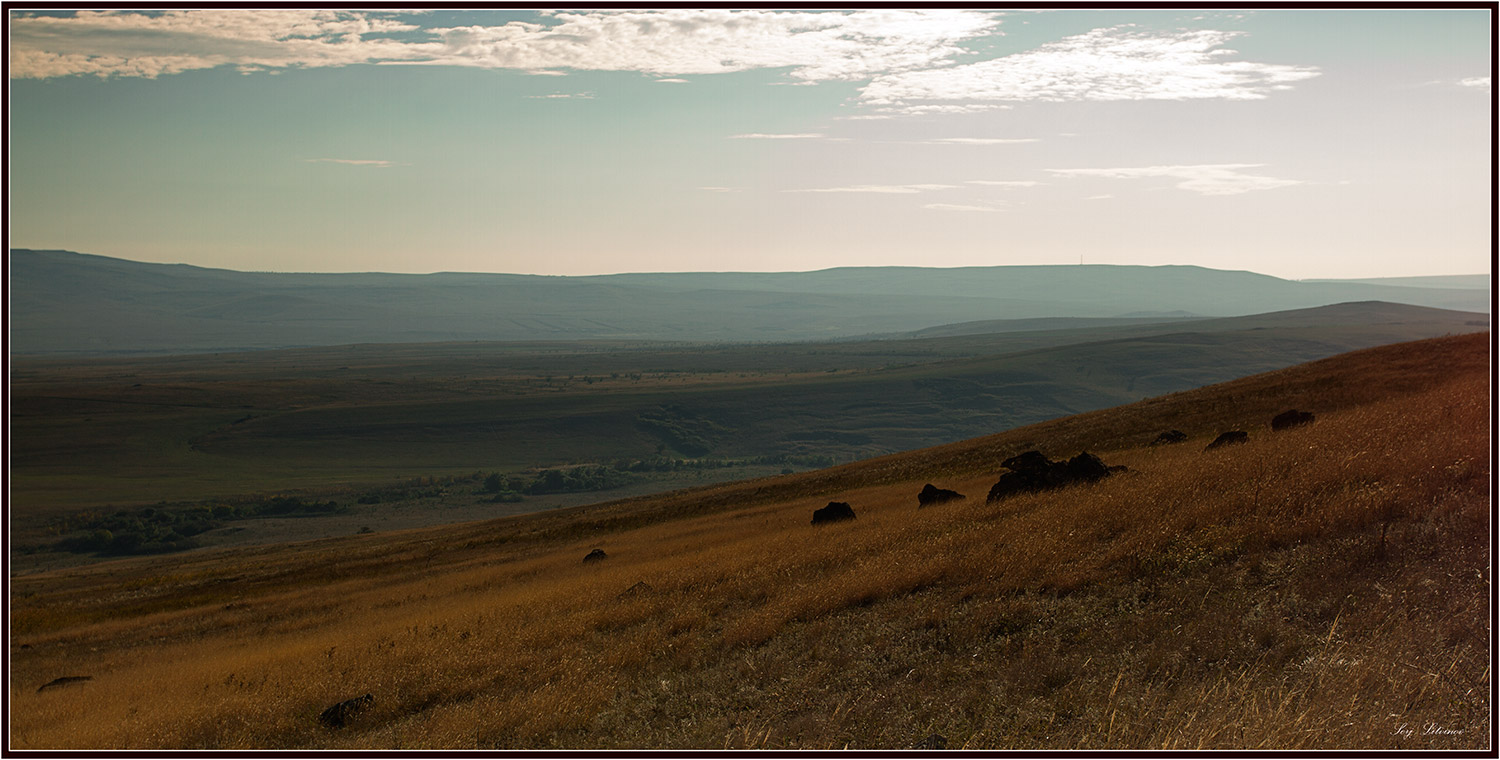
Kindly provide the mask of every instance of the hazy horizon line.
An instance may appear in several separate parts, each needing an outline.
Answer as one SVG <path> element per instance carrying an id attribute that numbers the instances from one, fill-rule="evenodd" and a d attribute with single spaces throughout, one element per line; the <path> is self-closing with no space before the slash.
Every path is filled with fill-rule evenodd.
<path id="1" fill-rule="evenodd" d="M 496 275 L 530 277 L 581 278 L 644 275 L 755 275 L 810 274 L 855 269 L 906 269 L 951 271 L 1011 268 L 1102 268 L 1106 267 L 1163 268 L 1191 268 L 1212 271 L 1254 274 L 1292 282 L 1309 282 L 1355 280 L 1395 280 L 1428 278 L 1494 276 L 1493 272 L 1450 272 L 1426 274 L 1291 278 L 1251 269 L 1222 269 L 1195 264 L 1130 264 L 1108 263 L 1007 264 L 948 266 L 933 266 L 914 264 L 848 265 L 805 270 L 694 270 L 655 271 L 629 270 L 580 274 L 555 274 L 532 272 L 465 270 L 404 271 L 380 270 L 339 270 L 335 271 L 238 269 L 181 261 L 148 261 L 104 254 L 89 253 L 63 248 L 9 247 L 8 252 L 57 253 L 94 257 L 145 265 L 185 266 L 208 270 L 253 274 L 314 275 L 398 275 L 421 276 L 444 275 Z"/>

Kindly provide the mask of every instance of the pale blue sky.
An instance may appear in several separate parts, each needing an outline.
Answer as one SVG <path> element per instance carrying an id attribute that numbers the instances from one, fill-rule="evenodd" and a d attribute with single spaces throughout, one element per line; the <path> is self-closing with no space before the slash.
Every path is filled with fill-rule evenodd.
<path id="1" fill-rule="evenodd" d="M 1067 263 L 1190 264 L 1300 278 L 1474 273 L 1489 271 L 1492 86 L 1488 11 L 1370 10 L 935 12 L 632 11 L 366 13 L 272 10 L 10 14 L 10 245 L 254 271 L 493 271 L 556 274 L 702 270 L 777 271 L 860 265 L 952 266 Z"/>

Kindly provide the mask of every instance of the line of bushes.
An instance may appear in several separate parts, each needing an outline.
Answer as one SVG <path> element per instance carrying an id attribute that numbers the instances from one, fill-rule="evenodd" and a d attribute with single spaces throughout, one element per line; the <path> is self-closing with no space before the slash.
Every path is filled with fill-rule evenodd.
<path id="1" fill-rule="evenodd" d="M 132 555 L 172 552 L 198 547 L 196 536 L 231 521 L 277 516 L 303 516 L 344 513 L 349 509 L 333 501 L 306 501 L 300 498 L 280 495 L 260 500 L 206 505 L 174 506 L 163 505 L 132 510 L 120 510 L 106 514 L 92 512 L 68 517 L 58 521 L 53 528 L 61 533 L 75 533 L 56 542 L 55 549 L 75 553 L 97 553 L 113 555 Z"/>
<path id="2" fill-rule="evenodd" d="M 617 459 L 605 464 L 545 469 L 533 477 L 492 472 L 483 477 L 478 494 L 492 494 L 491 502 L 519 502 L 527 495 L 586 492 L 612 489 L 641 481 L 640 473 L 715 469 L 760 465 L 798 465 L 815 468 L 832 466 L 835 462 L 834 457 L 823 455 L 793 455 L 781 454 L 734 459 L 678 459 L 662 456 L 639 459 Z"/>

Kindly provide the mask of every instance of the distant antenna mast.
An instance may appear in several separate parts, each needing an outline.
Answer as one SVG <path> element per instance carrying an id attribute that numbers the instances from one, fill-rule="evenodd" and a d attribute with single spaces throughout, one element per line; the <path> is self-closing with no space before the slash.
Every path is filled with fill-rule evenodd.
<path id="1" fill-rule="evenodd" d="M 1083 255 L 1084 254 L 1080 253 L 1079 261 L 1079 265 L 1082 266 L 1083 264 Z"/>

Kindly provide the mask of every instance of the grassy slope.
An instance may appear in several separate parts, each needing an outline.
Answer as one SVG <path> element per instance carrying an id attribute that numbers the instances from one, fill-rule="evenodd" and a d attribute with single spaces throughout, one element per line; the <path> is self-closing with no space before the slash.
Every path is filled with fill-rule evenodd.
<path id="1" fill-rule="evenodd" d="M 904 747 L 938 732 L 954 747 L 1069 748 L 1319 747 L 1484 748 L 1490 733 L 1488 643 L 1488 334 L 1384 347 L 970 441 L 782 478 L 489 522 L 304 544 L 128 561 L 13 581 L 11 742 L 22 747 Z M 1000 458 L 1034 446 L 1056 456 L 1087 449 L 1133 471 L 1094 485 L 982 504 Z M 376 706 L 342 732 L 319 727 L 318 710 L 369 691 Z M 811 510 L 832 498 L 852 502 L 860 519 L 822 529 L 806 525 Z M 972 495 L 966 502 L 916 511 L 915 492 L 928 480 Z M 1314 426 L 1272 434 L 1265 421 L 1289 405 L 1318 412 Z M 1231 426 L 1251 432 L 1248 445 L 1204 453 L 1210 437 Z M 35 694 L 37 686 L 61 675 L 94 675 L 87 685 Z M 1171 426 L 1190 434 L 1188 443 L 1160 448 L 1143 444 Z M 594 546 L 612 555 L 597 566 L 578 562 Z"/>
<path id="2" fill-rule="evenodd" d="M 12 498 L 22 518 L 58 509 L 230 496 L 248 492 L 343 486 L 352 483 L 651 456 L 664 440 L 638 419 L 666 405 L 679 409 L 703 432 L 712 456 L 831 455 L 843 460 L 938 444 L 1280 367 L 1360 347 L 1476 329 L 1472 314 L 1381 304 L 1356 305 L 1157 327 L 1059 330 L 915 340 L 708 348 L 633 344 L 450 344 L 386 347 L 376 346 L 145 359 L 21 362 L 12 379 Z"/>

